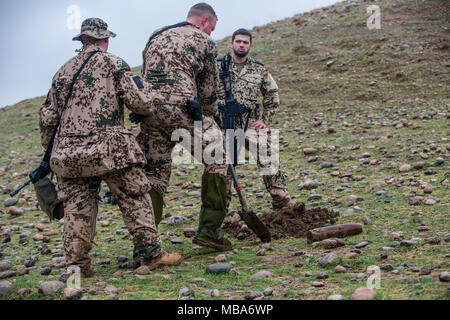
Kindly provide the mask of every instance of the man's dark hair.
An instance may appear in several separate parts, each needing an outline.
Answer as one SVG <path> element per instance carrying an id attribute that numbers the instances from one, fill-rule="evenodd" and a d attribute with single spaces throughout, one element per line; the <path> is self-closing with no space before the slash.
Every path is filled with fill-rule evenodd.
<path id="1" fill-rule="evenodd" d="M 214 10 L 209 4 L 203 2 L 195 5 L 191 8 L 188 14 L 187 18 L 208 16 L 210 20 L 211 19 L 213 18 L 217 20 L 218 20 L 217 16 Z"/>
<path id="2" fill-rule="evenodd" d="M 250 43 L 252 43 L 252 34 L 247 30 L 243 28 L 241 28 L 237 30 L 233 33 L 232 38 L 232 42 L 234 42 L 236 36 L 239 35 L 245 35 L 250 37 Z"/>

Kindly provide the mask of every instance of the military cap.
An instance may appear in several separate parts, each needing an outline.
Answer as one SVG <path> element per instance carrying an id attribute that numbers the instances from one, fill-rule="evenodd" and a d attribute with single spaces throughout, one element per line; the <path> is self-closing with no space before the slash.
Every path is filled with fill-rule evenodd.
<path id="1" fill-rule="evenodd" d="M 108 26 L 106 22 L 98 18 L 89 18 L 84 20 L 81 26 L 81 33 L 72 39 L 75 41 L 81 41 L 81 36 L 84 35 L 92 37 L 96 39 L 103 39 L 116 36 L 116 34 L 108 30 Z"/>

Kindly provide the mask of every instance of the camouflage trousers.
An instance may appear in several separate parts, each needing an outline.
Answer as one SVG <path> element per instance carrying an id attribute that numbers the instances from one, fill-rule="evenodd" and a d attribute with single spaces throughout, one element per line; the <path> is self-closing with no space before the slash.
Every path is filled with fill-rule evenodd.
<path id="1" fill-rule="evenodd" d="M 98 209 L 97 201 L 101 180 L 105 181 L 113 195 L 117 200 L 126 226 L 134 243 L 134 259 L 141 262 L 150 261 L 161 254 L 161 241 L 157 233 L 151 206 L 151 201 L 148 193 L 150 186 L 143 169 L 139 167 L 128 167 L 102 176 L 85 178 L 60 178 L 57 187 L 58 197 L 64 204 L 65 215 L 64 220 L 64 233 L 63 238 L 66 257 L 66 266 L 78 265 L 84 273 L 90 268 L 90 260 L 89 251 L 91 250 L 95 234 Z"/>
<path id="2" fill-rule="evenodd" d="M 290 202 L 290 196 L 286 184 L 286 177 L 284 173 L 280 168 L 279 160 L 275 163 L 271 161 L 272 156 L 276 153 L 279 155 L 279 149 L 277 144 L 271 142 L 273 138 L 272 133 L 269 129 L 262 131 L 265 134 L 259 134 L 253 129 L 248 129 L 245 135 L 245 148 L 249 153 L 250 158 L 246 156 L 246 160 L 253 159 L 256 163 L 261 172 L 262 177 L 266 188 L 272 199 L 272 206 L 274 210 L 280 209 Z M 227 207 L 229 207 L 232 195 L 231 193 L 232 177 L 231 173 L 228 169 L 227 178 L 230 184 L 230 190 L 227 199 Z M 225 130 L 222 135 L 226 136 Z M 261 148 L 265 148 L 262 151 Z"/>
<path id="3" fill-rule="evenodd" d="M 210 141 L 217 139 L 221 139 L 221 131 L 216 122 L 211 117 L 203 116 L 203 125 L 200 132 L 195 132 L 196 135 L 202 135 L 202 144 L 198 148 L 201 152 L 196 154 L 194 146 L 194 121 L 188 116 L 184 106 L 176 105 L 157 105 L 155 114 L 148 118 L 145 122 L 141 124 L 141 131 L 137 137 L 137 141 L 143 150 L 148 163 L 146 167 L 146 173 L 152 187 L 158 191 L 161 195 L 165 195 L 170 180 L 172 165 L 172 153 L 178 141 L 172 141 L 172 136 L 175 130 L 184 130 L 191 140 L 191 150 L 188 150 L 195 159 L 204 164 L 204 173 L 218 174 L 226 177 L 227 167 L 226 160 L 222 164 L 214 163 L 205 163 L 203 156 L 199 160 L 198 155 L 203 155 L 203 151 L 208 145 Z M 220 147 L 223 153 L 222 141 Z"/>

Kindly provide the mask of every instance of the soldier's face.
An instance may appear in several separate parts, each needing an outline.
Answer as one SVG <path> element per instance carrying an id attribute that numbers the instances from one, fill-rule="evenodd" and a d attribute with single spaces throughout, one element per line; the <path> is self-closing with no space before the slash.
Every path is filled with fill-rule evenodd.
<path id="1" fill-rule="evenodd" d="M 238 57 L 242 58 L 247 56 L 252 48 L 252 45 L 250 41 L 250 37 L 246 35 L 236 35 L 234 40 L 231 44 L 231 46 L 234 52 Z"/>
<path id="2" fill-rule="evenodd" d="M 211 35 L 211 34 L 215 29 L 217 21 L 217 19 L 211 18 L 205 17 L 202 19 L 200 27 L 202 31 L 209 35 Z"/>

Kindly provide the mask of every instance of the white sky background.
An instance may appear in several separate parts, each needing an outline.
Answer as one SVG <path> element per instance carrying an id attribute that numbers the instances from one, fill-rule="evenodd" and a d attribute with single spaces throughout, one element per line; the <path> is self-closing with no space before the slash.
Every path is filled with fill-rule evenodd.
<path id="1" fill-rule="evenodd" d="M 70 5 L 79 6 L 81 13 L 81 21 L 90 17 L 99 17 L 107 22 L 110 30 L 116 33 L 118 37 L 111 39 L 109 51 L 121 57 L 133 67 L 142 64 L 142 51 L 149 37 L 154 30 L 163 26 L 174 24 L 185 20 L 188 10 L 200 0 L 37 0 L 0 0 L 0 37 L 2 44 L 0 55 L 2 71 L 0 75 L 0 107 L 13 104 L 25 99 L 45 95 L 50 87 L 52 77 L 65 62 L 76 54 L 74 50 L 80 48 L 81 43 L 70 40 L 81 30 L 67 28 L 67 21 L 70 15 L 66 12 Z M 205 0 L 213 6 L 219 18 L 216 29 L 211 35 L 216 41 L 231 35 L 235 30 L 241 27 L 249 29 L 317 8 L 327 6 L 339 1 L 335 0 Z"/>

